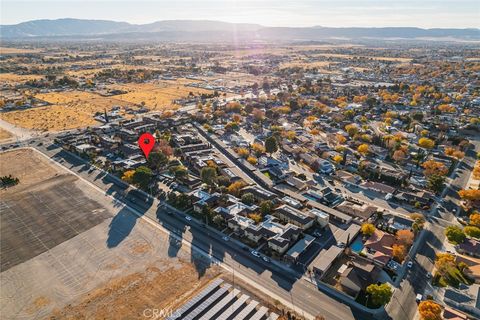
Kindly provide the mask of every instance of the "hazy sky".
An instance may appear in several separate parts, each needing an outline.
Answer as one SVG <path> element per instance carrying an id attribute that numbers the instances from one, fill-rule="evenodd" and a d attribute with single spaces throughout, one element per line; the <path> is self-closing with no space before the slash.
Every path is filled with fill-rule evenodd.
<path id="1" fill-rule="evenodd" d="M 311 26 L 316 25 L 336 27 L 363 26 L 381 27 L 386 26 L 414 26 L 427 28 L 438 27 L 446 27 L 463 28 L 480 26 L 480 0 L 319 0 L 315 1 L 299 0 L 295 1 L 273 0 L 172 0 L 168 1 L 160 0 L 141 1 L 127 0 L 105 0 L 101 1 L 87 0 L 56 0 L 52 1 L 34 0 L 0 0 L 1 24 L 13 24 L 29 20 L 42 19 L 72 18 L 113 20 L 141 24 L 160 20 L 177 19 L 218 20 L 232 22 L 241 22 L 256 23 L 269 26 Z"/>

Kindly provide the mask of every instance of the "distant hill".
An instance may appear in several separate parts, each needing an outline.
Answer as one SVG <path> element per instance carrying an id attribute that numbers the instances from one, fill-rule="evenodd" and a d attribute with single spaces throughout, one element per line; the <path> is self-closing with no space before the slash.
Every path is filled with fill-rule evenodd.
<path id="1" fill-rule="evenodd" d="M 151 39 L 169 41 L 218 41 L 241 40 L 321 40 L 338 38 L 343 39 L 403 39 L 452 38 L 466 40 L 480 40 L 480 29 L 428 29 L 399 27 L 377 28 L 331 28 L 318 26 L 301 28 L 285 27 L 267 27 L 256 24 L 241 24 L 216 21 L 186 20 L 168 20 L 139 25 L 103 20 L 59 19 L 57 20 L 37 20 L 25 22 L 14 25 L 0 25 L 0 32 L 1 38 L 8 40 L 35 38 L 78 38 L 82 39 L 95 38 L 118 40 L 123 39 L 131 40 L 136 39 Z"/>

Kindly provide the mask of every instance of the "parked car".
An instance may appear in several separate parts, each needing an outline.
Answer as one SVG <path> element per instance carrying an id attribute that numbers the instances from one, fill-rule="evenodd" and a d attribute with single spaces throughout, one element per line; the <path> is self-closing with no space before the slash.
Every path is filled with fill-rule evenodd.
<path id="1" fill-rule="evenodd" d="M 224 236 L 221 238 L 225 241 L 229 241 L 230 240 L 228 236 Z"/>
<path id="2" fill-rule="evenodd" d="M 185 216 L 185 218 L 186 220 L 190 221 L 193 219 L 189 216 Z"/>
<path id="3" fill-rule="evenodd" d="M 252 249 L 251 254 L 256 257 L 260 257 L 260 255 L 257 251 L 253 250 Z"/>
<path id="4" fill-rule="evenodd" d="M 410 270 L 413 266 L 413 263 L 414 262 L 410 261 L 407 263 L 407 266 Z"/>
<path id="5" fill-rule="evenodd" d="M 312 234 L 317 237 L 321 237 L 323 235 L 318 231 L 316 231 Z"/>
<path id="6" fill-rule="evenodd" d="M 266 262 L 270 262 L 271 261 L 270 258 L 264 256 L 264 257 L 261 258 Z"/>
<path id="7" fill-rule="evenodd" d="M 419 303 L 423 300 L 423 296 L 421 294 L 417 294 L 416 297 L 416 302 Z"/>

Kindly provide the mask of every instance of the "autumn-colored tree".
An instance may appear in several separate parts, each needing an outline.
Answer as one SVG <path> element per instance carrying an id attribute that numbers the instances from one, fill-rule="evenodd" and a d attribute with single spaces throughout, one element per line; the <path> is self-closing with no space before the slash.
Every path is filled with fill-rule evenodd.
<path id="1" fill-rule="evenodd" d="M 404 151 L 399 149 L 395 151 L 392 157 L 396 162 L 400 162 L 404 160 L 405 160 L 406 156 Z"/>
<path id="2" fill-rule="evenodd" d="M 355 124 L 349 124 L 345 126 L 345 129 L 349 136 L 352 137 L 358 133 L 359 129 L 357 125 Z"/>
<path id="3" fill-rule="evenodd" d="M 462 190 L 458 191 L 458 195 L 459 195 L 461 199 L 469 201 L 479 201 L 480 199 L 480 190 L 476 190 L 472 189 L 470 190 Z"/>
<path id="4" fill-rule="evenodd" d="M 122 177 L 121 179 L 126 182 L 128 183 L 132 183 L 133 181 L 133 177 L 135 173 L 135 170 L 128 170 L 124 172 Z"/>
<path id="5" fill-rule="evenodd" d="M 361 230 L 362 234 L 366 235 L 367 236 L 372 236 L 376 229 L 374 225 L 370 223 L 364 223 L 363 225 L 362 223 Z"/>
<path id="6" fill-rule="evenodd" d="M 337 164 L 342 162 L 343 158 L 342 156 L 337 154 L 337 155 L 334 156 L 333 159 Z"/>
<path id="7" fill-rule="evenodd" d="M 396 234 L 396 239 L 398 243 L 403 245 L 407 247 L 413 244 L 414 239 L 414 235 L 412 231 L 408 230 L 398 230 Z"/>
<path id="8" fill-rule="evenodd" d="M 259 224 L 263 219 L 261 214 L 257 213 L 251 213 L 247 215 L 248 217 L 249 218 L 253 220 L 256 224 Z"/>
<path id="9" fill-rule="evenodd" d="M 253 116 L 255 121 L 258 122 L 263 121 L 265 118 L 265 112 L 259 109 L 255 108 L 252 112 L 252 116 Z"/>
<path id="10" fill-rule="evenodd" d="M 478 227 L 480 227 L 480 213 L 474 213 L 469 216 L 469 224 Z"/>
<path id="11" fill-rule="evenodd" d="M 335 136 L 337 141 L 339 144 L 343 144 L 345 143 L 347 139 L 342 135 L 340 134 L 338 134 Z"/>
<path id="12" fill-rule="evenodd" d="M 452 254 L 446 253 L 438 253 L 436 254 L 435 267 L 439 274 L 443 276 L 447 274 L 449 270 L 450 270 L 455 267 L 455 258 Z"/>
<path id="13" fill-rule="evenodd" d="M 262 144 L 258 143 L 254 143 L 250 146 L 257 157 L 261 156 L 264 152 L 265 154 L 265 148 Z"/>
<path id="14" fill-rule="evenodd" d="M 393 259 L 399 263 L 402 263 L 405 258 L 407 251 L 404 245 L 394 244 L 392 247 L 392 253 Z"/>
<path id="15" fill-rule="evenodd" d="M 245 182 L 241 181 L 238 181 L 234 182 L 227 187 L 227 192 L 235 196 L 238 196 L 240 192 L 240 188 L 241 189 L 245 186 Z"/>
<path id="16" fill-rule="evenodd" d="M 248 156 L 247 159 L 247 160 L 250 164 L 255 165 L 258 163 L 258 159 L 256 157 L 252 156 Z"/>
<path id="17" fill-rule="evenodd" d="M 244 148 L 237 148 L 236 152 L 237 152 L 238 155 L 242 158 L 246 159 L 249 155 L 250 153 L 248 149 Z"/>
<path id="18" fill-rule="evenodd" d="M 444 164 L 440 162 L 434 161 L 436 160 L 427 160 L 421 165 L 424 169 L 424 175 L 428 177 L 429 176 L 433 175 L 444 176 L 448 173 L 448 170 Z"/>
<path id="19" fill-rule="evenodd" d="M 424 300 L 426 301 L 421 301 L 418 307 L 418 310 L 422 320 L 442 320 L 442 316 L 441 315 L 442 311 L 442 307 L 438 304 L 431 300 Z"/>
<path id="20" fill-rule="evenodd" d="M 428 138 L 423 137 L 419 139 L 418 144 L 421 147 L 427 149 L 432 149 L 434 147 L 435 143 L 434 141 Z"/>
<path id="21" fill-rule="evenodd" d="M 362 154 L 365 155 L 369 152 L 369 145 L 367 144 L 362 144 L 358 146 L 357 151 Z"/>

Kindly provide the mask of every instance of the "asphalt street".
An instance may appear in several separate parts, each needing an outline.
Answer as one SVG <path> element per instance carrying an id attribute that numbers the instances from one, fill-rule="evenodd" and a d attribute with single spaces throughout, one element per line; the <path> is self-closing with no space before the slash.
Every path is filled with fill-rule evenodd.
<path id="1" fill-rule="evenodd" d="M 56 146 L 45 143 L 41 146 L 33 145 L 48 156 L 74 172 L 80 177 L 90 182 L 115 198 L 133 208 L 142 215 L 157 222 L 171 232 L 172 238 L 178 236 L 204 252 L 212 255 L 223 263 L 235 269 L 235 273 L 240 273 L 263 287 L 266 291 L 292 303 L 299 313 L 305 312 L 313 316 L 322 315 L 331 320 L 367 319 L 370 317 L 355 310 L 321 292 L 311 283 L 283 270 L 254 257 L 247 251 L 243 250 L 232 243 L 227 243 L 216 234 L 211 232 L 194 222 L 187 221 L 184 217 L 177 214 L 168 215 L 157 200 L 147 199 L 141 194 L 131 190 L 126 186 L 120 186 L 114 182 L 113 178 L 98 170 L 94 170 L 87 164 Z M 115 217 L 111 223 L 122 223 L 122 234 L 116 234 L 110 245 L 114 245 L 128 236 L 135 223 L 136 218 L 128 217 Z M 172 245 L 169 249 L 169 254 L 173 256 L 180 248 L 176 245 Z M 195 266 L 200 274 L 206 270 L 203 262 Z M 194 264 L 197 259 L 191 259 Z"/>

